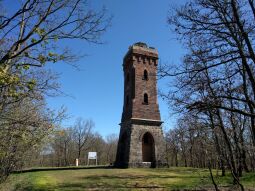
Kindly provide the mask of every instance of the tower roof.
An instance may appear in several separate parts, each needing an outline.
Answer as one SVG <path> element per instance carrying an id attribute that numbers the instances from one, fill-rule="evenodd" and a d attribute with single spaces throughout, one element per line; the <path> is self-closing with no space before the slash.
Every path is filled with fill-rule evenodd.
<path id="1" fill-rule="evenodd" d="M 129 49 L 124 58 L 124 61 L 129 55 L 134 54 L 139 55 L 143 55 L 148 57 L 152 57 L 153 58 L 158 59 L 158 53 L 157 49 L 156 49 L 153 47 L 149 47 L 146 43 L 142 42 L 138 42 L 136 43 L 135 43 L 129 47 Z"/>

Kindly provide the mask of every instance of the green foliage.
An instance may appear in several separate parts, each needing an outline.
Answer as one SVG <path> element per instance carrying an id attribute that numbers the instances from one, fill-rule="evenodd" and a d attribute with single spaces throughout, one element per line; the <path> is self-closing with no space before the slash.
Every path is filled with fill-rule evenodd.
<path id="1" fill-rule="evenodd" d="M 58 55 L 57 54 L 50 52 L 48 53 L 49 57 L 53 57 Z"/>
<path id="2" fill-rule="evenodd" d="M 36 86 L 36 80 L 34 79 L 22 79 L 21 81 L 21 74 L 22 70 L 25 70 L 26 71 L 30 69 L 30 66 L 27 64 L 21 63 L 16 65 L 16 69 L 17 71 L 13 73 L 11 73 L 4 69 L 4 67 L 0 67 L 0 86 L 5 87 L 6 87 L 4 95 L 1 96 L 17 99 L 22 95 L 24 95 L 25 92 L 26 94 L 26 90 L 30 90 L 29 91 L 33 90 Z"/>
<path id="3" fill-rule="evenodd" d="M 19 92 L 17 92 L 17 88 L 16 87 L 22 84 L 20 80 L 20 78 L 18 74 L 11 74 L 7 72 L 3 69 L 0 69 L 0 86 L 5 87 L 9 86 L 8 87 L 8 89 L 6 89 L 5 94 L 1 96 L 7 97 L 11 97 L 17 99 L 19 95 Z"/>
<path id="4" fill-rule="evenodd" d="M 41 28 L 36 28 L 35 32 L 41 37 L 41 36 L 45 35 L 45 29 Z"/>
<path id="5" fill-rule="evenodd" d="M 31 43 L 36 43 L 38 41 L 34 38 L 32 38 L 31 41 Z"/>
<path id="6" fill-rule="evenodd" d="M 24 70 L 29 70 L 30 68 L 30 66 L 28 65 L 24 65 L 22 66 Z"/>
<path id="7" fill-rule="evenodd" d="M 36 80 L 34 79 L 33 79 L 28 82 L 27 83 L 27 87 L 29 90 L 33 90 L 35 88 L 36 84 Z"/>
<path id="8" fill-rule="evenodd" d="M 54 41 L 57 42 L 58 40 L 58 36 L 56 34 L 54 37 Z"/>
<path id="9" fill-rule="evenodd" d="M 27 57 L 29 57 L 29 53 L 28 52 L 24 52 L 24 56 Z"/>
<path id="10" fill-rule="evenodd" d="M 40 54 L 37 59 L 38 59 L 38 60 L 43 66 L 45 64 L 47 60 L 45 56 L 41 54 Z"/>

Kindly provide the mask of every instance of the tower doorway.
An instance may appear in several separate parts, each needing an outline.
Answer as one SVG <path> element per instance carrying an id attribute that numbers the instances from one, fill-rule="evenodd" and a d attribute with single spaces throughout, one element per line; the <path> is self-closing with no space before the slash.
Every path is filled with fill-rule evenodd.
<path id="1" fill-rule="evenodd" d="M 153 136 L 151 135 L 152 134 L 148 132 L 144 134 L 142 140 L 142 154 L 143 162 L 153 162 L 155 159 L 155 146 Z"/>

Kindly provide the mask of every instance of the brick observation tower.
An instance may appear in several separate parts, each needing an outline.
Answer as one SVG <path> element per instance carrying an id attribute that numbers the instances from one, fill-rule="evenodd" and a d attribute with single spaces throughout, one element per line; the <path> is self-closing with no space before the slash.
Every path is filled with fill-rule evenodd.
<path id="1" fill-rule="evenodd" d="M 124 100 L 122 117 L 120 125 L 121 126 L 120 130 L 117 154 L 115 164 L 116 167 L 155 167 L 165 165 L 164 148 L 165 148 L 164 143 L 163 134 L 161 126 L 162 122 L 160 118 L 160 114 L 157 99 L 157 77 L 158 53 L 156 49 L 148 46 L 144 43 L 139 42 L 129 47 L 129 49 L 123 60 L 124 79 Z"/>

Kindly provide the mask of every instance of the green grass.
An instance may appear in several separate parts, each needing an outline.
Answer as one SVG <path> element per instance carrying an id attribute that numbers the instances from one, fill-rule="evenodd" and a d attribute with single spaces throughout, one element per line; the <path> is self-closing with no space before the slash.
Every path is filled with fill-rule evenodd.
<path id="1" fill-rule="evenodd" d="M 179 168 L 151 169 L 86 169 L 64 170 L 40 171 L 12 174 L 7 181 L 7 182 L 2 185 L 2 190 L 15 190 L 20 191 L 24 190 L 29 191 L 41 191 L 52 190 L 56 191 L 79 190 L 175 190 L 190 189 L 213 188 L 209 177 L 209 173 L 207 169 L 184 168 L 180 167 Z M 242 181 L 246 188 L 255 188 L 255 173 L 244 174 Z M 232 179 L 228 176 L 221 178 L 217 178 L 216 181 L 223 187 L 231 185 Z"/>

